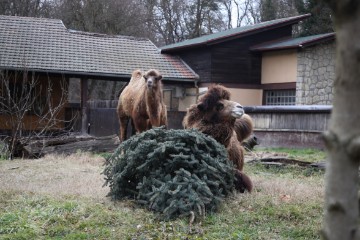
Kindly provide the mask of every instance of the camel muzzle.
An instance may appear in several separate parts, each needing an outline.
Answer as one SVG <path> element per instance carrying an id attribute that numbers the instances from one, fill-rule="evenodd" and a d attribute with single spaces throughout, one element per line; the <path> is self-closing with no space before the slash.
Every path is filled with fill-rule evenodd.
<path id="1" fill-rule="evenodd" d="M 151 88 L 153 87 L 153 82 L 152 81 L 148 81 L 147 84 L 148 87 Z"/>
<path id="2" fill-rule="evenodd" d="M 245 113 L 243 108 L 240 104 L 236 104 L 233 109 L 232 112 L 232 116 L 236 118 L 239 118 Z"/>

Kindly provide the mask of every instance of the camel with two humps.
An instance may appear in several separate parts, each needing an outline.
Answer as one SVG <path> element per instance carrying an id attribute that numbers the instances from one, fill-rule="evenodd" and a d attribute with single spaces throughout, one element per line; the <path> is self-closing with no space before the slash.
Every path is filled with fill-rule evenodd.
<path id="1" fill-rule="evenodd" d="M 141 133 L 153 127 L 167 126 L 167 110 L 163 98 L 162 77 L 158 70 L 152 69 L 142 74 L 141 70 L 135 70 L 132 74 L 129 84 L 124 88 L 120 95 L 117 110 L 120 126 L 120 141 L 126 140 L 127 132 L 127 126 L 130 119 L 134 129 L 135 127 L 136 133 Z"/>

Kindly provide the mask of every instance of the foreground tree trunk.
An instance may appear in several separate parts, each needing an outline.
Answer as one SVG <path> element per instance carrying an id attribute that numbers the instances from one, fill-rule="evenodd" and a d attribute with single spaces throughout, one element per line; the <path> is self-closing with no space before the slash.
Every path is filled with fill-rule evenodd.
<path id="1" fill-rule="evenodd" d="M 344 0 L 340 1 L 332 0 L 326 0 L 334 12 L 336 29 L 337 49 L 335 90 L 331 123 L 328 131 L 325 135 L 325 141 L 328 153 L 328 164 L 326 173 L 325 214 L 323 233 L 323 239 L 340 239 L 344 240 L 351 239 L 359 239 L 360 234 L 358 229 L 359 221 L 359 203 L 358 196 L 360 148 L 360 2 L 357 0 Z"/>

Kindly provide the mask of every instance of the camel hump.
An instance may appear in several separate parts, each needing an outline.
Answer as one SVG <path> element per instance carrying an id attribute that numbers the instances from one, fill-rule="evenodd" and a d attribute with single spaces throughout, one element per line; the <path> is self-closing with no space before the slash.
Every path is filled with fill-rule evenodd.
<path id="1" fill-rule="evenodd" d="M 234 125 L 237 138 L 240 143 L 244 141 L 246 139 L 252 134 L 254 127 L 252 119 L 249 115 L 245 114 L 241 117 L 242 118 L 236 120 Z"/>
<path id="2" fill-rule="evenodd" d="M 134 70 L 132 74 L 131 78 L 138 79 L 142 77 L 142 73 L 141 70 L 137 69 L 139 70 Z"/>

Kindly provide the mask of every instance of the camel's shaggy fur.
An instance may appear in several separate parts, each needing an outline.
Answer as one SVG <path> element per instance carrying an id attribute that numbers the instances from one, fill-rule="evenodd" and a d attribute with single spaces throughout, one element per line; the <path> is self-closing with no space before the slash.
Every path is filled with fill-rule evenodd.
<path id="1" fill-rule="evenodd" d="M 130 118 L 132 120 L 132 124 L 138 134 L 139 133 L 145 131 L 153 127 L 158 127 L 163 125 L 167 126 L 167 113 L 166 106 L 163 101 L 162 85 L 161 81 L 162 77 L 157 70 L 151 69 L 144 74 L 143 76 L 141 70 L 135 70 L 128 85 L 124 88 L 120 95 L 117 109 L 120 125 L 120 140 L 124 141 L 126 138 L 127 125 Z"/>
<path id="2" fill-rule="evenodd" d="M 229 159 L 235 164 L 237 171 L 236 176 L 243 186 L 238 186 L 239 190 L 245 187 L 248 191 L 252 191 L 252 184 L 250 178 L 242 172 L 244 163 L 244 150 L 240 143 L 252 134 L 253 128 L 253 123 L 249 115 L 244 114 L 243 107 L 238 103 L 230 101 L 230 92 L 225 87 L 218 85 L 212 85 L 206 93 L 206 94 L 199 98 L 198 103 L 190 106 L 184 119 L 183 124 L 185 128 L 195 128 L 202 132 L 211 136 L 227 148 Z"/>

